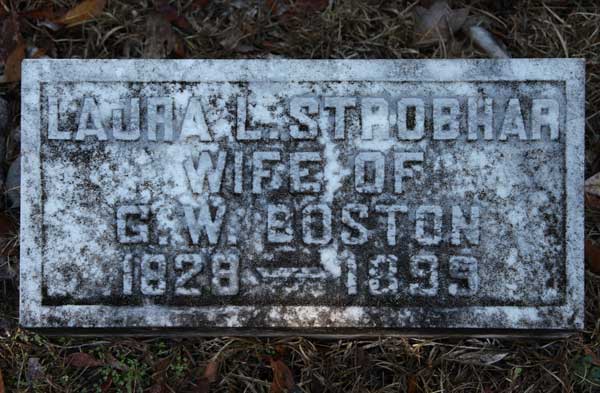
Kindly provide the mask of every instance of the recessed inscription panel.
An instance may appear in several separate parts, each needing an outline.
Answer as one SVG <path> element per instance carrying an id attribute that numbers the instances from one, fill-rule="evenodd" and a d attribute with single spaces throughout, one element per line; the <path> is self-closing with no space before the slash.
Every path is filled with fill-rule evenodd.
<path id="1" fill-rule="evenodd" d="M 24 212 L 23 265 L 22 323 L 32 327 L 189 327 L 318 328 L 413 327 L 576 328 L 581 326 L 581 202 L 571 188 L 581 186 L 581 158 L 572 154 L 582 151 L 582 97 L 573 89 L 581 86 L 581 63 L 568 61 L 462 62 L 245 61 L 215 62 L 41 62 L 27 63 L 24 88 L 24 152 L 30 159 L 22 191 L 29 204 Z M 526 71 L 521 75 L 514 68 L 520 64 Z"/>

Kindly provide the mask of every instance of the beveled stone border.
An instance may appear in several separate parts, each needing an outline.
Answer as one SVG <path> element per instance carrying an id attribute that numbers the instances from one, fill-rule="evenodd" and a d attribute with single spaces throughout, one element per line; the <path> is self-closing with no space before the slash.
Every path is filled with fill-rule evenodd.
<path id="1" fill-rule="evenodd" d="M 308 332 L 325 328 L 354 328 L 368 335 L 367 329 L 467 328 L 512 329 L 582 329 L 584 320 L 584 274 L 583 255 L 584 233 L 584 122 L 585 62 L 581 59 L 442 60 L 63 60 L 42 59 L 24 61 L 22 75 L 22 131 L 20 315 L 20 325 L 33 328 L 141 328 L 176 327 L 218 329 L 219 335 L 228 330 L 251 325 L 255 307 L 242 306 L 216 306 L 197 308 L 154 306 L 152 312 L 143 307 L 107 306 L 42 306 L 42 204 L 40 146 L 40 82 L 92 81 L 105 82 L 128 80 L 137 82 L 186 81 L 333 81 L 337 80 L 356 81 L 565 81 L 567 103 L 565 152 L 566 188 L 566 304 L 559 306 L 535 307 L 470 307 L 435 309 L 417 307 L 395 308 L 378 308 L 394 318 L 395 324 L 388 326 L 375 326 L 356 317 L 361 307 L 281 306 L 256 306 L 268 315 L 264 322 L 264 329 L 290 328 L 290 333 Z M 425 320 L 444 321 L 443 326 L 430 322 L 424 327 Z M 477 320 L 476 324 L 467 322 Z"/>

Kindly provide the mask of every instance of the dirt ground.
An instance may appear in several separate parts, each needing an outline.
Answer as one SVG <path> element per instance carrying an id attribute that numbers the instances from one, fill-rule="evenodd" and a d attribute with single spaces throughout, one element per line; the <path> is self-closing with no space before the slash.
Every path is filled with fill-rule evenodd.
<path id="1" fill-rule="evenodd" d="M 600 357 L 599 324 L 600 274 L 600 254 L 593 242 L 600 238 L 600 205 L 591 194 L 586 201 L 586 228 L 588 259 L 586 271 L 586 326 L 583 332 L 559 339 L 536 337 L 525 339 L 469 338 L 376 338 L 365 340 L 328 340 L 301 338 L 269 339 L 224 337 L 212 338 L 172 338 L 48 337 L 18 329 L 18 204 L 15 200 L 14 160 L 18 157 L 19 91 L 18 65 L 22 57 L 93 58 L 486 58 L 489 52 L 474 45 L 467 27 L 475 23 L 488 29 L 511 57 L 580 57 L 587 61 L 586 104 L 586 178 L 600 172 L 600 2 L 596 0 L 452 1 L 444 20 L 436 25 L 435 34 L 423 33 L 422 7 L 429 8 L 433 1 L 365 0 L 223 0 L 132 1 L 118 0 L 87 0 L 87 10 L 72 11 L 82 0 L 0 0 L 0 59 L 4 64 L 4 83 L 0 83 L 0 96 L 9 101 L 8 125 L 0 130 L 3 146 L 0 150 L 0 164 L 5 191 L 0 214 L 0 373 L 0 392 L 285 392 L 483 392 L 600 392 Z"/>

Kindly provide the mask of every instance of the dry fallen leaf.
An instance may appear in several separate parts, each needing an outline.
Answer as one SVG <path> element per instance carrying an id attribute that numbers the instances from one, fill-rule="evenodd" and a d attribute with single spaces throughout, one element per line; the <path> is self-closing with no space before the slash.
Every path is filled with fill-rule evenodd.
<path id="1" fill-rule="evenodd" d="M 589 194 L 593 195 L 597 197 L 600 197 L 600 173 L 596 173 L 596 174 L 592 176 L 585 180 L 585 191 L 588 195 Z"/>
<path id="2" fill-rule="evenodd" d="M 0 18 L 0 64 L 4 64 L 4 75 L 0 77 L 0 82 L 16 82 L 20 80 L 21 68 L 21 63 L 26 54 L 26 45 L 22 37 L 18 15 L 13 13 L 3 18 Z"/>
<path id="3" fill-rule="evenodd" d="M 19 16 L 35 21 L 54 20 L 59 17 L 53 6 L 44 7 L 19 13 Z"/>
<path id="4" fill-rule="evenodd" d="M 182 15 L 180 15 L 175 7 L 165 2 L 164 2 L 158 7 L 157 11 L 170 23 L 187 33 L 190 33 L 194 31 L 194 29 L 186 17 Z"/>
<path id="5" fill-rule="evenodd" d="M 7 54 L 13 46 L 22 41 L 20 29 L 20 25 L 18 15 L 14 14 L 3 16 L 0 20 L 0 57 L 4 60 Z"/>
<path id="6" fill-rule="evenodd" d="M 100 16 L 106 5 L 107 0 L 85 0 L 71 9 L 63 16 L 54 22 L 65 25 L 68 27 L 93 19 Z"/>
<path id="7" fill-rule="evenodd" d="M 206 370 L 205 368 L 204 378 L 205 378 L 211 383 L 215 382 L 217 380 L 219 364 L 217 361 L 210 361 L 207 365 Z"/>
<path id="8" fill-rule="evenodd" d="M 467 364 L 482 365 L 482 364 L 488 366 L 496 363 L 502 360 L 510 354 L 505 352 L 479 351 L 466 351 L 459 351 L 449 354 L 448 354 L 447 358 L 456 361 Z"/>
<path id="9" fill-rule="evenodd" d="M 23 42 L 21 42 L 11 51 L 6 60 L 4 68 L 4 82 L 16 82 L 20 81 L 21 77 L 21 64 L 26 54 L 26 44 Z"/>
<path id="10" fill-rule="evenodd" d="M 434 45 L 442 41 L 446 41 L 465 24 L 469 13 L 468 8 L 462 8 L 454 10 L 450 8 L 447 1 L 437 1 L 428 9 L 419 6 L 415 7 L 414 13 L 415 19 L 415 45 L 420 46 L 427 46 Z"/>
<path id="11" fill-rule="evenodd" d="M 19 17 L 28 19 L 32 21 L 37 23 L 38 26 L 42 26 L 54 31 L 60 30 L 64 25 L 64 24 L 56 22 L 59 20 L 69 11 L 63 8 L 56 8 L 52 5 L 49 6 L 36 9 L 19 13 Z"/>
<path id="12" fill-rule="evenodd" d="M 596 274 L 600 274 L 600 247 L 590 240 L 586 238 L 585 243 L 585 257 L 589 270 Z"/>
<path id="13" fill-rule="evenodd" d="M 142 58 L 165 58 L 169 55 L 176 49 L 178 38 L 173 31 L 170 23 L 161 15 L 157 13 L 153 13 L 147 17 L 146 24 L 146 37 L 144 43 L 142 54 Z"/>
<path id="14" fill-rule="evenodd" d="M 409 375 L 407 381 L 407 393 L 416 393 L 417 391 L 417 379 L 415 375 Z"/>
<path id="15" fill-rule="evenodd" d="M 47 57 L 47 50 L 43 48 L 32 47 L 28 49 L 29 55 L 28 57 L 34 59 L 46 58 Z"/>
<path id="16" fill-rule="evenodd" d="M 270 389 L 270 393 L 281 393 L 290 392 L 295 386 L 293 375 L 291 371 L 283 361 L 279 359 L 276 360 L 271 358 L 270 361 L 273 372 L 273 381 Z"/>
<path id="17" fill-rule="evenodd" d="M 187 57 L 186 53 L 187 53 L 185 45 L 183 41 L 178 37 L 177 37 L 173 51 L 174 57 L 182 59 Z"/>
<path id="18" fill-rule="evenodd" d="M 584 188 L 585 192 L 585 202 L 586 206 L 594 208 L 600 208 L 600 173 L 596 173 L 596 174 L 592 176 L 585 180 L 585 184 Z"/>
<path id="19" fill-rule="evenodd" d="M 584 345 L 584 354 L 591 357 L 591 363 L 596 366 L 600 366 L 600 358 L 588 345 Z"/>
<path id="20" fill-rule="evenodd" d="M 86 368 L 99 367 L 104 365 L 104 362 L 98 360 L 92 356 L 86 353 L 81 352 L 77 353 L 73 353 L 67 356 L 66 365 L 76 368 Z"/>
<path id="21" fill-rule="evenodd" d="M 210 383 L 216 382 L 218 375 L 218 371 L 219 365 L 218 361 L 214 360 L 208 363 L 204 372 L 203 376 L 198 379 L 196 388 L 195 393 L 208 393 L 210 389 Z"/>

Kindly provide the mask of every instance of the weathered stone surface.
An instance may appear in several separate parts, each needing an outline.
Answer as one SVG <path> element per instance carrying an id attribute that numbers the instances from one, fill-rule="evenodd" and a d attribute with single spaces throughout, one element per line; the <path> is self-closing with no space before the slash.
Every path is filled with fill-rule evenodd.
<path id="1" fill-rule="evenodd" d="M 377 328 L 505 328 L 570 329 L 583 327 L 583 60 L 373 61 L 125 61 L 33 60 L 24 63 L 22 121 L 21 324 L 31 327 L 162 327 L 288 329 Z"/>

